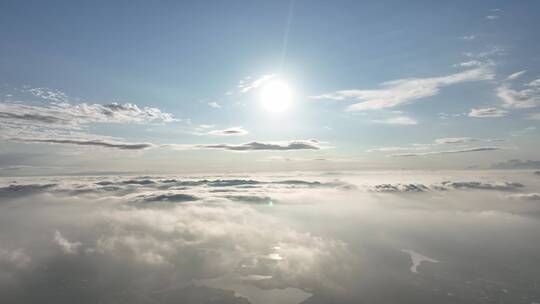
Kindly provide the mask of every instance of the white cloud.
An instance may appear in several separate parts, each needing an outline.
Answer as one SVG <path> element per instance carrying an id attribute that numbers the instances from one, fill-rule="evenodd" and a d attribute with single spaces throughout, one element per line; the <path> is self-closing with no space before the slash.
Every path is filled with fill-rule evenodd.
<path id="1" fill-rule="evenodd" d="M 465 82 L 476 81 L 490 80 L 494 78 L 494 74 L 489 67 L 481 67 L 474 69 L 468 70 L 457 73 L 439 77 L 417 78 L 408 78 L 385 82 L 380 85 L 381 89 L 365 90 L 343 90 L 311 97 L 315 99 L 347 100 L 357 100 L 362 102 L 349 105 L 347 111 L 357 111 L 378 109 L 394 107 L 420 99 L 437 95 L 442 87 L 448 86 Z"/>
<path id="2" fill-rule="evenodd" d="M 473 40 L 477 37 L 474 35 L 464 35 L 466 36 L 462 36 L 461 39 L 469 41 Z"/>
<path id="3" fill-rule="evenodd" d="M 494 20 L 499 19 L 499 16 L 497 15 L 489 15 L 485 17 L 486 19 L 490 20 Z"/>
<path id="4" fill-rule="evenodd" d="M 213 108 L 221 108 L 221 104 L 220 106 L 217 102 L 209 102 L 208 105 L 209 106 Z"/>
<path id="5" fill-rule="evenodd" d="M 474 108 L 469 112 L 468 117 L 482 118 L 486 118 L 503 117 L 507 115 L 508 111 L 491 107 L 492 108 Z"/>
<path id="6" fill-rule="evenodd" d="M 79 242 L 71 242 L 68 240 L 57 230 L 55 232 L 53 241 L 56 243 L 65 254 L 74 254 L 78 253 L 79 248 L 82 244 Z"/>
<path id="7" fill-rule="evenodd" d="M 514 109 L 520 109 L 531 108 L 535 107 L 540 106 L 540 86 L 537 86 L 535 80 L 525 85 L 529 88 L 521 90 L 516 90 L 511 88 L 510 80 L 511 81 L 515 80 L 527 72 L 524 70 L 512 74 L 506 78 L 504 82 L 496 89 L 496 93 L 499 98 L 503 100 L 503 107 Z"/>
<path id="8" fill-rule="evenodd" d="M 241 127 L 231 127 L 233 128 L 229 128 L 220 130 L 213 130 L 206 133 L 207 135 L 220 136 L 240 136 L 247 135 L 248 133 L 249 132 Z"/>
<path id="9" fill-rule="evenodd" d="M 419 123 L 415 120 L 409 117 L 403 116 L 398 116 L 400 117 L 396 117 L 380 120 L 374 120 L 374 122 L 385 124 L 396 125 L 415 125 Z"/>
<path id="10" fill-rule="evenodd" d="M 535 79 L 537 80 L 534 80 L 527 84 L 527 86 L 534 87 L 540 87 L 540 79 Z"/>

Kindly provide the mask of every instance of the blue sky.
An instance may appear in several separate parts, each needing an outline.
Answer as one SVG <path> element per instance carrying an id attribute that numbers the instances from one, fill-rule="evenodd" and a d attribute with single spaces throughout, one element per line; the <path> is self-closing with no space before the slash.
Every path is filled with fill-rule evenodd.
<path id="1" fill-rule="evenodd" d="M 30 170 L 84 171 L 88 170 L 195 171 L 228 170 L 382 168 L 453 168 L 484 167 L 510 159 L 535 159 L 539 148 L 540 92 L 540 80 L 540 42 L 538 35 L 540 4 L 536 1 L 460 1 L 448 3 L 428 1 L 294 1 L 156 1 L 75 2 L 71 1 L 3 1 L 0 5 L 0 33 L 3 40 L 0 49 L 0 167 Z M 276 113 L 261 105 L 263 89 L 276 81 L 286 85 L 293 94 L 287 110 Z"/>

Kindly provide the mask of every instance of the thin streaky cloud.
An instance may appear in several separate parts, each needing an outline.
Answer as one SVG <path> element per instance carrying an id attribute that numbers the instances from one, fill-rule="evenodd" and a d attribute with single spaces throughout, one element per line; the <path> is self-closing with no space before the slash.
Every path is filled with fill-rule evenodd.
<path id="1" fill-rule="evenodd" d="M 420 153 L 413 153 L 395 154 L 387 155 L 390 157 L 408 157 L 427 156 L 431 155 L 452 154 L 476 152 L 490 151 L 501 150 L 503 149 L 499 147 L 478 147 L 474 148 L 463 149 L 451 150 L 439 151 Z"/>
<path id="2" fill-rule="evenodd" d="M 474 142 L 498 142 L 505 141 L 502 139 L 487 139 L 468 137 L 456 137 L 454 138 L 440 138 L 435 140 L 435 144 L 441 145 L 442 144 L 458 144 Z"/>
<path id="3" fill-rule="evenodd" d="M 156 146 L 150 143 L 130 143 L 116 142 L 112 142 L 97 140 L 87 140 L 65 139 L 59 139 L 21 138 L 11 138 L 10 140 L 27 143 L 38 143 L 61 144 L 67 144 L 83 146 L 93 146 L 109 148 L 114 148 L 124 150 L 141 150 L 149 148 Z"/>
<path id="4" fill-rule="evenodd" d="M 381 89 L 363 90 L 343 90 L 315 96 L 311 96 L 312 99 L 347 100 L 356 100 L 361 102 L 352 104 L 347 107 L 347 111 L 354 111 L 373 110 L 394 107 L 421 99 L 439 94 L 441 88 L 448 86 L 466 82 L 490 80 L 494 78 L 494 74 L 490 67 L 485 66 L 479 68 L 467 70 L 461 72 L 439 77 L 417 78 L 409 78 L 401 79 L 385 82 L 380 85 Z"/>
<path id="5" fill-rule="evenodd" d="M 523 75 L 528 71 L 524 70 L 521 70 L 523 71 L 519 71 L 514 73 L 510 75 L 505 79 L 508 81 L 515 80 L 522 76 Z"/>
<path id="6" fill-rule="evenodd" d="M 488 108 L 472 108 L 468 114 L 468 117 L 481 118 L 494 118 L 503 117 L 507 115 L 508 111 L 492 107 Z"/>

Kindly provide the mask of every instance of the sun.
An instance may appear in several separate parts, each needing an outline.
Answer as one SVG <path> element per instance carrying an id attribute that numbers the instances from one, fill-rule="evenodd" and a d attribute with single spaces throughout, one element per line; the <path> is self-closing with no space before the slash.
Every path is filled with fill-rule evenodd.
<path id="1" fill-rule="evenodd" d="M 260 99 L 263 106 L 267 111 L 277 113 L 286 111 L 291 105 L 293 97 L 293 92 L 285 82 L 278 80 L 272 80 L 267 83 L 261 88 L 260 93 Z"/>

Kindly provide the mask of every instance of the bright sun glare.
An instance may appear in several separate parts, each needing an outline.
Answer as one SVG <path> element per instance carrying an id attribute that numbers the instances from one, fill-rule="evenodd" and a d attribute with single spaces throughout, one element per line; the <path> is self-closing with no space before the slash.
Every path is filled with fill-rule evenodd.
<path id="1" fill-rule="evenodd" d="M 274 80 L 269 82 L 263 86 L 260 92 L 260 96 L 262 104 L 267 111 L 274 112 L 283 112 L 290 107 L 292 102 L 293 94 L 288 85 L 284 82 L 278 80 Z"/>

